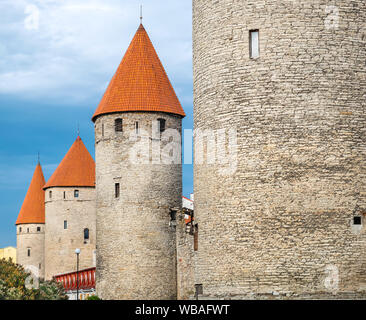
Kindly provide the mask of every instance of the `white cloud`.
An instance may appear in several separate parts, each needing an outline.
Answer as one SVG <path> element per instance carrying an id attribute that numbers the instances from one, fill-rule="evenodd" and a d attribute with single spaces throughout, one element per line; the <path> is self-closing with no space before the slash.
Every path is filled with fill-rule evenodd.
<path id="1" fill-rule="evenodd" d="M 1 0 L 0 5 L 0 94 L 9 94 L 37 99 L 44 98 L 57 101 L 62 97 L 64 103 L 86 103 L 101 97 L 106 83 L 110 80 L 131 40 L 139 24 L 139 6 L 142 0 L 62 0 Z M 184 95 L 189 95 L 192 74 L 191 61 L 191 5 L 190 1 L 174 0 L 144 0 L 144 24 L 176 89 Z M 27 6 L 36 6 L 39 10 L 39 23 L 36 29 L 26 28 L 24 22 L 28 16 Z"/>

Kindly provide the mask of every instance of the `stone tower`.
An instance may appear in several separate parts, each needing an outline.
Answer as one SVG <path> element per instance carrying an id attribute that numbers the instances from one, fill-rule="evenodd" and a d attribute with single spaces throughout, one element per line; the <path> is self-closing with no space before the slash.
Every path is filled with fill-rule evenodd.
<path id="1" fill-rule="evenodd" d="M 203 287 L 203 297 L 275 297 L 284 298 L 299 297 L 326 298 L 366 297 L 366 178 L 366 52 L 365 48 L 366 2 L 340 0 L 333 6 L 326 0 L 296 1 L 266 1 L 265 5 L 255 0 L 235 1 L 219 1 L 193 0 L 194 50 L 194 121 L 196 130 L 212 130 L 210 135 L 216 137 L 216 148 L 210 144 L 204 150 L 196 137 L 194 153 L 203 152 L 203 161 L 194 163 L 195 214 L 199 229 L 195 282 Z M 226 131 L 226 150 L 217 141 L 222 131 Z M 223 162 L 225 151 L 231 163 Z"/>
<path id="2" fill-rule="evenodd" d="M 181 208 L 182 180 L 180 147 L 181 122 L 185 114 L 144 27 L 141 24 L 93 117 L 95 124 L 97 215 L 97 294 L 103 299 L 176 299 L 176 274 L 175 233 L 171 223 L 170 208 Z M 174 136 L 175 148 L 170 149 L 169 136 Z M 169 152 L 164 152 L 167 148 L 175 154 L 175 161 Z"/>
<path id="3" fill-rule="evenodd" d="M 45 242 L 45 263 L 46 267 L 45 276 L 47 280 L 58 274 L 75 271 L 76 269 L 76 258 L 75 249 L 81 249 L 80 258 L 80 269 L 90 268 L 95 265 L 96 222 L 95 207 L 95 162 L 79 136 L 74 143 L 52 176 L 44 187 L 45 193 L 45 219 L 46 223 Z"/>
<path id="4" fill-rule="evenodd" d="M 17 234 L 17 263 L 23 266 L 27 270 L 33 273 L 37 277 L 43 279 L 45 271 L 44 245 L 45 243 L 45 206 L 44 201 L 45 195 L 43 189 L 45 182 L 44 176 L 42 170 L 41 165 L 38 163 L 22 206 L 16 222 Z"/>

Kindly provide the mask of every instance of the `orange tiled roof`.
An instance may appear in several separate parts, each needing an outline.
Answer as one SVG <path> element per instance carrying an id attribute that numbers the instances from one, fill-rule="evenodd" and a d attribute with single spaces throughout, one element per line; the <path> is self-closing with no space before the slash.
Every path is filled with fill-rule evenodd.
<path id="1" fill-rule="evenodd" d="M 95 163 L 93 159 L 79 136 L 76 140 L 56 170 L 47 183 L 44 187 L 44 189 L 52 187 L 95 187 Z"/>
<path id="2" fill-rule="evenodd" d="M 141 24 L 134 37 L 122 61 L 112 79 L 93 117 L 93 122 L 99 115 L 111 113 L 134 111 L 145 111 L 162 112 L 176 114 L 184 117 L 185 114 L 165 71 L 149 37 L 142 24 Z"/>
<path id="3" fill-rule="evenodd" d="M 39 163 L 36 168 L 30 185 L 18 216 L 16 223 L 16 225 L 23 224 L 45 224 L 45 205 L 44 203 L 45 199 L 45 194 L 43 188 L 45 181 L 41 166 Z"/>

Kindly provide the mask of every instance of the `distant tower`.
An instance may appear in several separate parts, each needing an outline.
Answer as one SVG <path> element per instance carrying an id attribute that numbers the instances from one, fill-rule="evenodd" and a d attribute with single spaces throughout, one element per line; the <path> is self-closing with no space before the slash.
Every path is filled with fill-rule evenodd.
<path id="1" fill-rule="evenodd" d="M 144 28 L 141 24 L 93 117 L 95 124 L 96 158 L 97 224 L 97 294 L 104 299 L 176 299 L 176 276 L 175 233 L 171 226 L 170 208 L 181 208 L 182 180 L 181 164 L 161 164 L 160 159 L 147 154 L 147 163 L 138 163 L 131 161 L 130 155 L 134 153 L 135 143 L 130 140 L 131 133 L 139 136 L 138 141 L 149 144 L 161 143 L 164 148 L 168 143 L 162 138 L 170 129 L 181 134 L 182 119 L 185 114 L 154 48 Z"/>
<path id="2" fill-rule="evenodd" d="M 364 28 L 366 23 L 366 2 L 342 0 L 333 3 L 321 0 L 305 1 L 266 1 L 265 5 L 255 0 L 235 1 L 221 1 L 193 0 L 194 84 L 194 122 L 196 130 L 213 130 L 216 137 L 224 131 L 228 135 L 231 129 L 237 129 L 237 152 L 227 171 L 225 162 L 218 161 L 230 148 L 215 148 L 210 164 L 196 162 L 194 167 L 195 217 L 199 227 L 199 237 L 195 281 L 203 291 L 202 298 L 295 297 L 325 298 L 366 297 L 366 101 L 366 57 Z M 235 139 L 232 139 L 233 150 L 235 155 Z"/>
<path id="3" fill-rule="evenodd" d="M 45 267 L 44 258 L 45 228 L 45 211 L 43 186 L 46 184 L 40 163 L 38 163 L 35 170 L 32 180 L 25 198 L 16 222 L 17 234 L 17 263 L 30 271 L 36 276 L 40 278 L 44 278 Z"/>
<path id="4" fill-rule="evenodd" d="M 96 218 L 95 213 L 95 162 L 79 136 L 74 143 L 52 176 L 44 187 L 45 193 L 45 215 L 46 219 L 45 246 L 45 261 L 46 267 L 45 276 L 47 280 L 58 274 L 74 271 L 76 270 L 76 261 L 75 248 L 81 249 L 80 258 L 80 269 L 94 267 L 95 256 L 95 239 L 96 229 L 95 222 Z"/>

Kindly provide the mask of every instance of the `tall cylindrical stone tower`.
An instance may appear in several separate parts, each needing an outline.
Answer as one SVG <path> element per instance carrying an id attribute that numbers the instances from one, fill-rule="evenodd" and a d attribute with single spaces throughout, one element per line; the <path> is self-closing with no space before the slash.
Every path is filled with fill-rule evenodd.
<path id="1" fill-rule="evenodd" d="M 78 137 L 52 176 L 44 187 L 45 191 L 45 219 L 46 223 L 45 242 L 45 259 L 46 269 L 45 274 L 46 280 L 50 280 L 54 276 L 65 273 L 76 271 L 77 265 L 77 260 L 75 250 L 80 248 L 81 252 L 79 258 L 80 262 L 79 266 L 79 270 L 94 267 L 96 259 L 96 220 L 95 197 L 95 163 L 80 137 Z"/>
<path id="2" fill-rule="evenodd" d="M 193 0 L 194 50 L 194 128 L 202 132 L 210 130 L 211 142 L 203 150 L 196 137 L 196 159 L 208 159 L 209 163 L 196 161 L 194 169 L 195 215 L 199 228 L 197 259 L 195 281 L 203 286 L 203 297 L 247 298 L 252 297 L 339 297 L 366 297 L 366 232 L 365 228 L 366 200 L 366 49 L 366 2 L 341 0 L 335 2 L 322 0 L 300 1 L 219 1 Z M 225 138 L 222 132 L 226 133 L 226 148 L 218 147 Z"/>
<path id="3" fill-rule="evenodd" d="M 176 299 L 176 258 L 174 218 L 171 214 L 171 208 L 181 208 L 182 181 L 181 154 L 181 122 L 185 114 L 144 27 L 141 24 L 93 117 L 95 124 L 96 160 L 97 224 L 97 263 L 96 286 L 97 294 L 103 299 Z"/>
<path id="4" fill-rule="evenodd" d="M 45 233 L 45 208 L 44 199 L 45 197 L 43 189 L 45 181 L 41 166 L 39 162 L 36 168 L 29 188 L 25 198 L 16 222 L 17 234 L 17 263 L 23 266 L 28 271 L 33 273 L 33 275 L 44 280 L 45 270 L 45 259 L 44 255 Z"/>

